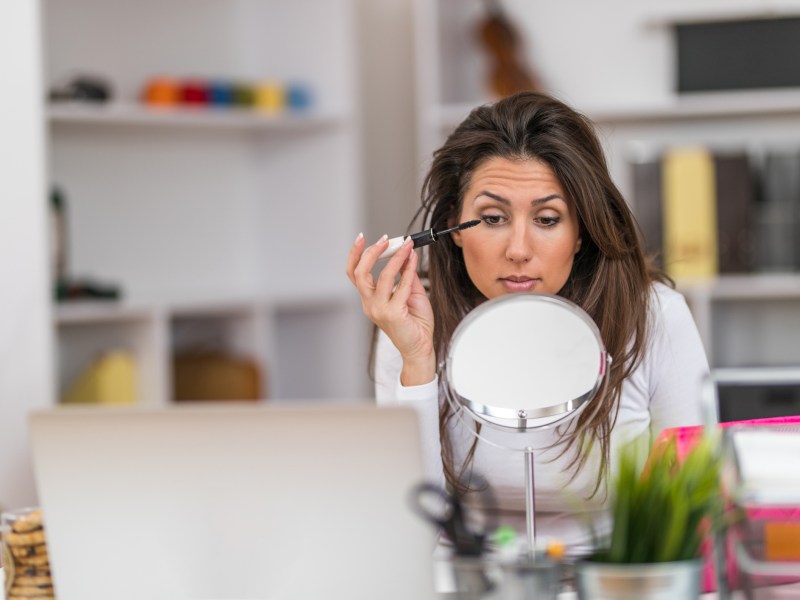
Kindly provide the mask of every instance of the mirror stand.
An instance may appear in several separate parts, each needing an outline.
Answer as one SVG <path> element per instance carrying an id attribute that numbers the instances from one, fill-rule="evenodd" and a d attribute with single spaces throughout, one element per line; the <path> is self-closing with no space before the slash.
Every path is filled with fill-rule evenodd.
<path id="1" fill-rule="evenodd" d="M 575 304 L 558 296 L 541 293 L 520 293 L 500 296 L 486 301 L 475 308 L 464 317 L 451 336 L 446 357 L 438 367 L 446 401 L 466 425 L 477 423 L 510 434 L 494 440 L 481 434 L 478 427 L 473 434 L 488 444 L 524 453 L 527 551 L 530 561 L 535 561 L 536 537 L 534 443 L 531 438 L 523 439 L 512 434 L 542 430 L 574 419 L 598 393 L 604 384 L 611 358 L 605 350 L 598 328 L 588 314 Z"/>
<path id="2" fill-rule="evenodd" d="M 535 512 L 535 490 L 534 467 L 534 452 L 532 447 L 528 446 L 524 450 L 525 468 L 526 511 L 526 528 L 529 550 L 529 555 L 531 559 L 535 558 L 536 541 Z"/>

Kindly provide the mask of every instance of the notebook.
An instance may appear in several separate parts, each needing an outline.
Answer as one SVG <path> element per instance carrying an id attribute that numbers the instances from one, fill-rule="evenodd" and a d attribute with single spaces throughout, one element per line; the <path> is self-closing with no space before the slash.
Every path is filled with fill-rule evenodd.
<path id="1" fill-rule="evenodd" d="M 65 407 L 33 413 L 30 420 L 35 475 L 44 516 L 54 582 L 59 600 L 128 599 L 215 599 L 434 598 L 432 554 L 434 531 L 409 509 L 408 491 L 424 477 L 416 416 L 411 409 L 365 405 L 316 405 L 189 405 L 158 409 Z"/>

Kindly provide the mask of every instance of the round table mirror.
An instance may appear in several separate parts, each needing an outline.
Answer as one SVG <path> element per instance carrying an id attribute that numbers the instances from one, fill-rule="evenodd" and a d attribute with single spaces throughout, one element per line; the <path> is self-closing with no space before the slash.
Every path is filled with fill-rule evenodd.
<path id="1" fill-rule="evenodd" d="M 485 302 L 469 313 L 454 331 L 440 374 L 449 401 L 457 415 L 490 427 L 511 432 L 525 432 L 566 423 L 587 407 L 603 385 L 610 360 L 595 324 L 586 312 L 572 302 L 557 296 L 539 293 L 508 294 Z M 535 504 L 533 447 L 525 446 L 517 447 L 511 434 L 506 436 L 508 449 L 525 451 L 526 521 L 530 552 L 535 548 Z"/>

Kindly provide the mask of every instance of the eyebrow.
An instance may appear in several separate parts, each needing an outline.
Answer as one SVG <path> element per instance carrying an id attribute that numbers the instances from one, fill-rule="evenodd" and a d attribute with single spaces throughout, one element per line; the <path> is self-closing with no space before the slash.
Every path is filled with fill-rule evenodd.
<path id="1" fill-rule="evenodd" d="M 509 200 L 499 195 L 486 191 L 482 191 L 475 196 L 476 199 L 481 196 L 486 196 L 502 204 L 507 205 L 512 204 Z M 530 205 L 535 206 L 543 204 L 555 199 L 560 199 L 566 202 L 566 200 L 559 194 L 550 194 L 550 195 L 540 198 L 532 200 Z"/>

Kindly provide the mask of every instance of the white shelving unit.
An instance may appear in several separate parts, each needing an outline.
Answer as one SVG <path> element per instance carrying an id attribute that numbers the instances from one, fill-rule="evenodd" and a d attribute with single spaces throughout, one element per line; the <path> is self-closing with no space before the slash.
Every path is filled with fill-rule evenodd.
<path id="1" fill-rule="evenodd" d="M 741 149 L 758 152 L 767 148 L 800 147 L 800 90 L 761 91 L 678 96 L 671 91 L 672 51 L 669 24 L 683 21 L 800 14 L 800 1 L 764 2 L 756 8 L 744 1 L 726 0 L 710 10 L 682 0 L 665 5 L 619 0 L 596 5 L 576 0 L 533 6 L 521 0 L 506 0 L 500 3 L 521 31 L 529 60 L 550 91 L 586 114 L 597 124 L 614 180 L 633 207 L 630 161 L 650 156 L 670 146 L 701 144 L 716 150 Z M 678 282 L 695 316 L 713 367 L 800 364 L 800 273 L 724 276 L 707 281 Z M 415 5 L 419 162 L 425 168 L 431 153 L 474 106 L 490 100 L 484 85 L 488 59 L 475 34 L 487 6 L 480 0 L 416 0 Z"/>
<path id="2" fill-rule="evenodd" d="M 120 285 L 124 296 L 121 302 L 77 302 L 58 306 L 53 320 L 58 342 L 58 386 L 61 391 L 103 350 L 127 347 L 137 358 L 142 404 L 162 405 L 171 402 L 173 352 L 199 343 L 254 357 L 265 370 L 270 399 L 367 398 L 369 385 L 365 366 L 369 335 L 357 299 L 343 273 L 347 250 L 356 233 L 363 229 L 354 8 L 353 0 L 148 0 L 132 3 L 110 3 L 103 0 L 44 0 L 45 83 L 50 88 L 79 73 L 103 77 L 111 84 L 115 99 L 107 105 L 55 103 L 48 110 L 50 180 L 64 191 L 67 204 L 70 273 Z M 309 109 L 271 114 L 245 108 L 147 108 L 137 101 L 147 79 L 159 75 L 257 84 L 266 81 L 304 84 L 313 94 Z"/>
<path id="3" fill-rule="evenodd" d="M 706 281 L 678 282 L 678 288 L 685 296 L 694 315 L 708 354 L 714 366 L 722 367 L 771 366 L 798 365 L 800 361 L 800 274 L 788 273 L 729 275 Z"/>

